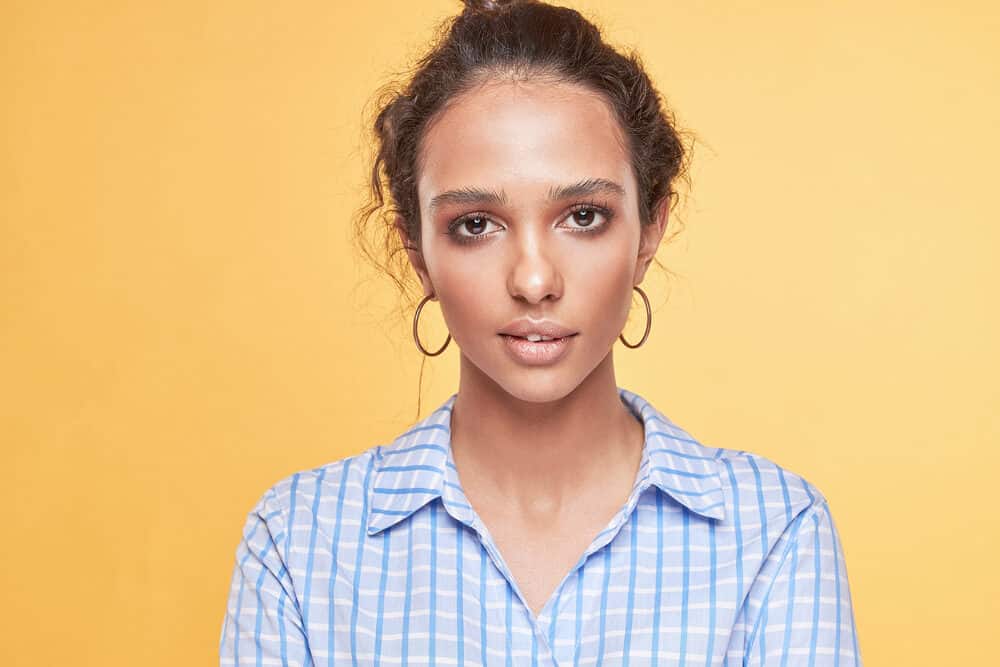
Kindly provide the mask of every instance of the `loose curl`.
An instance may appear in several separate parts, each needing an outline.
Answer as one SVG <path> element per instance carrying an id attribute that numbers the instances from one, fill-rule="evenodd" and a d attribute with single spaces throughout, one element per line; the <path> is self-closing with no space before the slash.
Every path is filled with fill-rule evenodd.
<path id="1" fill-rule="evenodd" d="M 603 41 L 600 30 L 577 11 L 534 0 L 466 0 L 464 11 L 440 24 L 436 41 L 407 74 L 408 82 L 386 84 L 375 95 L 369 200 L 355 214 L 354 239 L 364 257 L 393 280 L 405 296 L 411 286 L 419 286 L 408 263 L 406 249 L 421 250 L 421 221 L 417 190 L 422 140 L 428 128 L 457 97 L 480 85 L 498 79 L 524 80 L 536 79 L 577 84 L 604 96 L 627 141 L 632 169 L 637 182 L 640 224 L 651 224 L 661 206 L 675 207 L 679 195 L 674 186 L 678 178 L 687 183 L 688 155 L 673 116 L 656 91 L 636 52 L 620 53 Z M 407 311 L 423 293 L 417 289 L 403 308 Z M 405 246 L 398 231 L 403 231 L 410 244 Z"/>

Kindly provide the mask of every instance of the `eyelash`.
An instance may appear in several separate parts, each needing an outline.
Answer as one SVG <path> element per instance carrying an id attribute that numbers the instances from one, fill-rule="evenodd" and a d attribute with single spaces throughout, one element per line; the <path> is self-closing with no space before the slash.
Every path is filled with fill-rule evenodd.
<path id="1" fill-rule="evenodd" d="M 571 230 L 575 233 L 596 234 L 605 230 L 609 225 L 613 217 L 613 213 L 606 202 L 599 203 L 595 202 L 585 202 L 574 205 L 567 214 L 572 215 L 584 211 L 598 213 L 606 219 L 601 225 L 584 228 L 577 228 Z M 473 235 L 461 235 L 457 233 L 458 228 L 470 221 L 477 218 L 482 218 L 492 222 L 488 215 L 481 213 L 472 213 L 460 217 L 449 224 L 447 233 L 458 243 L 463 244 L 477 243 L 489 236 L 485 233 Z"/>

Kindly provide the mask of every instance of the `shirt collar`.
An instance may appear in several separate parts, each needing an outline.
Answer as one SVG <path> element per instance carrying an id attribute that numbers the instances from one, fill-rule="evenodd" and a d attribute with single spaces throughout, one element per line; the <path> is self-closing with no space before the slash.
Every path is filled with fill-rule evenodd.
<path id="1" fill-rule="evenodd" d="M 426 504 L 440 496 L 447 511 L 459 521 L 472 525 L 474 513 L 460 487 L 450 445 L 450 417 L 457 394 L 452 394 L 443 404 L 388 445 L 377 447 L 374 480 L 366 533 L 373 535 L 405 519 Z M 726 515 L 718 450 L 705 447 L 671 421 L 640 395 L 619 387 L 618 392 L 623 403 L 643 422 L 645 437 L 640 465 L 631 499 L 650 485 L 657 487 L 682 506 L 703 517 L 724 520 Z"/>

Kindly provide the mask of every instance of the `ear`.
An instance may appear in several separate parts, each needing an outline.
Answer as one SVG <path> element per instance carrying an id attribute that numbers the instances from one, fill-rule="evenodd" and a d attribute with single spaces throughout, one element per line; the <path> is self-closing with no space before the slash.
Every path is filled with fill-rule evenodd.
<path id="1" fill-rule="evenodd" d="M 394 223 L 394 226 L 401 240 L 403 246 L 406 250 L 409 261 L 421 281 L 423 292 L 425 296 L 433 296 L 434 292 L 433 285 L 430 279 L 422 253 L 416 245 L 410 238 L 406 230 L 405 222 L 401 216 L 396 215 Z"/>
<path id="2" fill-rule="evenodd" d="M 669 214 L 668 198 L 664 198 L 654 211 L 654 220 L 649 224 L 642 226 L 640 240 L 640 245 L 633 284 L 638 286 L 643 280 L 646 272 L 656 253 L 667 226 Z"/>

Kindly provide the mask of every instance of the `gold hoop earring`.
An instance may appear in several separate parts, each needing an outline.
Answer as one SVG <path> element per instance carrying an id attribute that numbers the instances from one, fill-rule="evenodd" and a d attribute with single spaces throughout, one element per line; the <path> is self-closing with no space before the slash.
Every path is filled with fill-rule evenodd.
<path id="1" fill-rule="evenodd" d="M 443 352 L 450 342 L 451 336 L 449 333 L 445 342 L 440 349 L 432 353 L 427 351 L 422 345 L 419 339 L 418 332 L 418 322 L 421 311 L 426 302 L 433 297 L 429 295 L 422 299 L 415 311 L 412 328 L 414 341 L 419 350 L 426 356 L 437 356 Z"/>
<path id="2" fill-rule="evenodd" d="M 644 333 L 640 341 L 634 345 L 629 343 L 624 337 L 621 333 L 619 337 L 623 344 L 632 349 L 640 347 L 646 340 L 649 334 L 651 327 L 651 310 L 649 301 L 645 293 L 638 286 L 634 286 L 633 290 L 638 291 L 644 302 L 647 316 L 647 320 Z"/>

